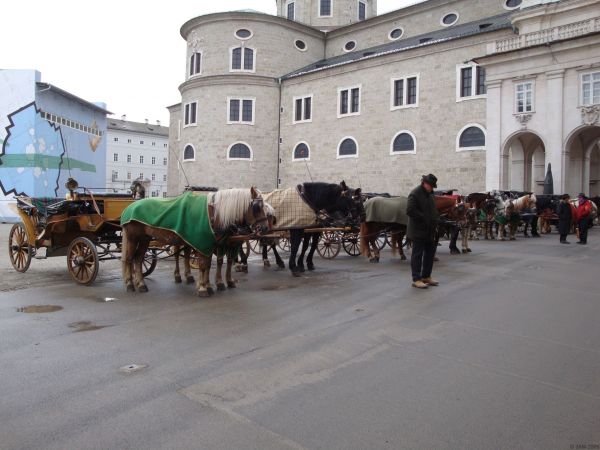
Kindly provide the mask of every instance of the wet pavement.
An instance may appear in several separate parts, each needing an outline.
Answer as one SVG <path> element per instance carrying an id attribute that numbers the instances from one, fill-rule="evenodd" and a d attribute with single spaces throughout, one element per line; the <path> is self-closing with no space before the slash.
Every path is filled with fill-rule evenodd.
<path id="1" fill-rule="evenodd" d="M 295 279 L 286 272 L 263 269 L 259 259 L 252 260 L 249 274 L 237 274 L 239 288 L 199 300 L 192 285 L 172 283 L 171 263 L 163 260 L 148 281 L 149 294 L 126 293 L 117 261 L 102 263 L 97 281 L 92 287 L 80 287 L 70 280 L 64 257 L 33 262 L 27 274 L 14 273 L 5 251 L 0 256 L 0 449 L 85 449 L 92 448 L 329 449 L 538 449 L 600 448 L 600 296 L 598 292 L 600 231 L 592 229 L 587 247 L 559 245 L 557 235 L 507 242 L 474 241 L 471 255 L 450 256 L 446 247 L 441 247 L 435 274 L 443 285 L 421 292 L 410 287 L 409 263 L 384 252 L 379 266 L 342 254 L 331 262 L 316 258 L 317 271 Z M 8 225 L 0 225 L 0 248 L 7 248 Z"/>

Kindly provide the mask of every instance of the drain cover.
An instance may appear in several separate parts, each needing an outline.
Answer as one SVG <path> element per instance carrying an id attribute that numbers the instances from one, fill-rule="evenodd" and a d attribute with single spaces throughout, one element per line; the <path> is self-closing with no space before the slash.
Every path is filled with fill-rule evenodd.
<path id="1" fill-rule="evenodd" d="M 147 365 L 139 364 L 130 364 L 119 368 L 119 372 L 125 373 L 126 374 L 130 374 L 144 369 L 147 368 Z"/>

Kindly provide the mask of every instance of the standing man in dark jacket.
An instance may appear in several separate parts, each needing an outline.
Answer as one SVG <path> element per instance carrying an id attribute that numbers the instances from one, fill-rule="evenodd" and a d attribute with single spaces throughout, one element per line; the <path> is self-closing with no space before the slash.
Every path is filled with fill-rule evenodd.
<path id="1" fill-rule="evenodd" d="M 578 244 L 587 245 L 588 228 L 589 229 L 591 213 L 592 211 L 591 204 L 587 197 L 581 192 L 578 197 L 577 217 L 579 233 L 579 241 L 576 243 Z"/>
<path id="2" fill-rule="evenodd" d="M 431 277 L 436 247 L 436 234 L 439 215 L 436 209 L 433 191 L 437 186 L 437 178 L 432 174 L 422 176 L 420 185 L 412 190 L 408 198 L 407 209 L 408 221 L 407 238 L 412 241 L 412 254 L 411 259 L 413 286 L 420 289 L 425 289 L 431 286 L 436 286 L 440 284 Z"/>
<path id="3" fill-rule="evenodd" d="M 557 214 L 559 219 L 558 228 L 560 236 L 560 243 L 565 244 L 570 244 L 567 240 L 567 236 L 570 231 L 572 223 L 572 212 L 570 202 L 569 203 L 570 198 L 568 194 L 564 194 L 561 198 L 557 210 Z"/>

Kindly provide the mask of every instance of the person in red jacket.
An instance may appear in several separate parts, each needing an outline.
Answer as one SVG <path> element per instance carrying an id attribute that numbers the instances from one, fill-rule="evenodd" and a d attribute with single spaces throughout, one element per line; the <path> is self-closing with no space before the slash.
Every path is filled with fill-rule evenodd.
<path id="1" fill-rule="evenodd" d="M 583 245 L 587 244 L 587 237 L 591 212 L 592 210 L 590 202 L 584 194 L 580 193 L 578 197 L 577 218 L 578 222 L 579 236 L 580 240 L 576 243 Z"/>

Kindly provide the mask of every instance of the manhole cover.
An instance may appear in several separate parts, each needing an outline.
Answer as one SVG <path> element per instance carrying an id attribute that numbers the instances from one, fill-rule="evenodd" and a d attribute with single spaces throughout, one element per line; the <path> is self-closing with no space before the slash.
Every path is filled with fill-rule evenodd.
<path id="1" fill-rule="evenodd" d="M 119 368 L 119 372 L 123 373 L 128 374 L 134 373 L 144 369 L 147 368 L 147 365 L 139 364 L 130 364 Z"/>
<path id="2" fill-rule="evenodd" d="M 75 328 L 74 332 L 78 332 L 93 331 L 105 328 L 106 327 L 110 325 L 97 325 L 90 321 L 78 321 L 80 322 L 75 322 L 68 325 L 71 328 Z"/>
<path id="3" fill-rule="evenodd" d="M 59 311 L 64 308 L 60 306 L 50 305 L 30 305 L 32 306 L 21 307 L 17 309 L 17 312 L 28 313 L 50 313 Z"/>

